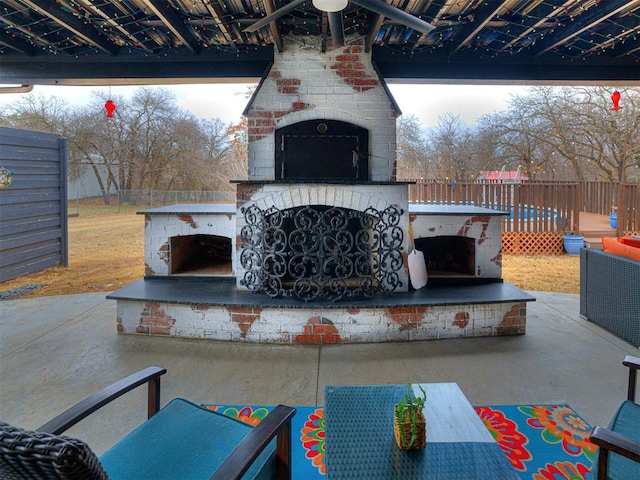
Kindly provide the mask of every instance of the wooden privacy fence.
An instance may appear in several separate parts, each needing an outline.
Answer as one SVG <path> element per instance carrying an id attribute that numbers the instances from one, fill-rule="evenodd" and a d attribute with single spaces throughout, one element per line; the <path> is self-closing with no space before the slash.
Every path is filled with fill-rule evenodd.
<path id="1" fill-rule="evenodd" d="M 640 185 L 635 183 L 591 182 L 546 182 L 528 181 L 524 183 L 475 183 L 450 180 L 440 181 L 419 180 L 409 186 L 409 201 L 414 203 L 475 205 L 510 212 L 503 222 L 503 252 L 508 253 L 525 253 L 529 254 L 548 253 L 563 253 L 561 237 L 566 232 L 582 233 L 580 212 L 607 215 L 614 211 L 618 215 L 617 232 L 611 231 L 611 235 L 623 236 L 640 233 Z"/>
<path id="2" fill-rule="evenodd" d="M 35 272 L 57 264 L 68 265 L 67 204 L 66 198 L 67 158 L 67 140 L 57 135 L 4 127 L 0 127 L 0 165 L 12 173 L 13 182 L 0 190 L 0 282 L 12 279 L 24 274 Z"/>

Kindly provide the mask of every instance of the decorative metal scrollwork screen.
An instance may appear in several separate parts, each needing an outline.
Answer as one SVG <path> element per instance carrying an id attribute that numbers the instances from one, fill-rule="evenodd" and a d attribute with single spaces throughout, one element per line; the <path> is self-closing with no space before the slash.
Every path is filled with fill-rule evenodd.
<path id="1" fill-rule="evenodd" d="M 240 262 L 245 271 L 240 283 L 253 292 L 262 292 L 272 297 L 296 297 L 305 301 L 320 299 L 338 300 L 344 297 L 369 297 L 380 292 L 391 292 L 403 285 L 398 273 L 403 267 L 402 249 L 403 233 L 399 223 L 403 210 L 395 207 L 389 207 L 382 211 L 369 207 L 363 212 L 339 207 L 319 206 L 309 206 L 280 210 L 274 207 L 264 210 L 254 206 L 241 208 L 246 224 L 241 231 L 241 245 Z"/>

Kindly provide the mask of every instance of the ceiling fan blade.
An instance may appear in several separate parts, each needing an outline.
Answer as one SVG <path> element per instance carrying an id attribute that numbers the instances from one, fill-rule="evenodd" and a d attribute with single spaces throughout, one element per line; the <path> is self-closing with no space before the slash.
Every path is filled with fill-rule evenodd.
<path id="1" fill-rule="evenodd" d="M 423 33 L 429 33 L 435 29 L 436 27 L 400 9 L 388 4 L 381 0 L 349 0 L 353 3 L 391 19 L 396 21 L 408 27 Z"/>
<path id="2" fill-rule="evenodd" d="M 278 19 L 282 16 L 291 11 L 296 9 L 309 0 L 294 0 L 286 5 L 274 11 L 273 13 L 262 18 L 243 30 L 243 32 L 253 32 L 265 26 L 271 22 Z"/>

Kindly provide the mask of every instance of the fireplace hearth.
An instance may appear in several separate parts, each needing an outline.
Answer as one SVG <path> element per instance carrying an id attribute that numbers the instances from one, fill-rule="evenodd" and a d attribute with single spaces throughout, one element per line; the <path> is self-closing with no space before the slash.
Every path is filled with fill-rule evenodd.
<path id="1" fill-rule="evenodd" d="M 461 277 L 475 277 L 475 239 L 467 237 L 454 235 L 443 235 L 434 237 L 420 238 L 415 241 L 415 248 L 424 254 L 426 266 L 430 277 L 446 277 L 450 278 Z"/>
<path id="2" fill-rule="evenodd" d="M 346 47 L 326 51 L 317 39 L 305 39 L 303 46 L 288 38 L 244 111 L 248 127 L 248 179 L 236 182 L 236 204 L 178 205 L 144 211 L 145 219 L 145 278 L 108 296 L 117 301 L 117 329 L 122 333 L 264 343 L 362 343 L 523 334 L 526 328 L 526 303 L 534 298 L 502 280 L 501 224 L 504 213 L 470 206 L 418 205 L 408 203 L 408 183 L 396 181 L 396 120 L 401 112 L 373 65 L 361 39 L 349 39 Z M 445 286 L 431 280 L 422 290 L 410 290 L 408 259 L 411 238 L 425 254 L 429 278 L 450 280 Z"/>
<path id="3" fill-rule="evenodd" d="M 193 235 L 175 236 L 170 238 L 170 275 L 230 275 L 232 271 L 232 254 L 231 239 L 216 235 L 197 234 Z"/>

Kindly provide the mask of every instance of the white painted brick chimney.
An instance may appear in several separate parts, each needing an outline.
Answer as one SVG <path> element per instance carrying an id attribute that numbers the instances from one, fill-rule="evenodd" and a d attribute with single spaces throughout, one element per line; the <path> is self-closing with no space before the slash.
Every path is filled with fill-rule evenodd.
<path id="1" fill-rule="evenodd" d="M 275 130 L 302 121 L 317 119 L 337 120 L 351 123 L 369 130 L 369 181 L 395 181 L 396 143 L 396 120 L 400 112 L 385 84 L 372 65 L 370 52 L 366 54 L 362 42 L 357 42 L 345 47 L 322 53 L 318 38 L 305 38 L 305 44 L 297 43 L 286 37 L 283 52 L 275 54 L 272 68 L 253 96 L 244 113 L 248 121 L 249 161 L 248 180 L 275 180 Z"/>

